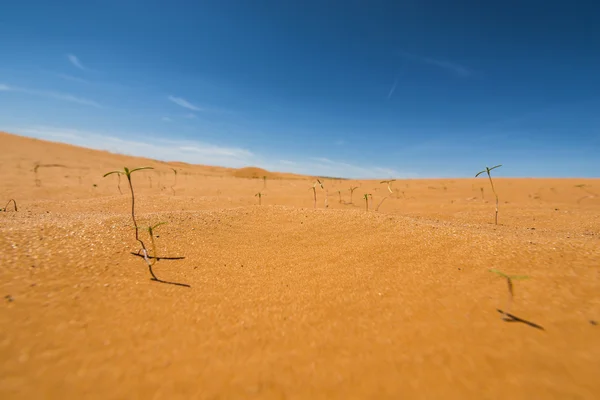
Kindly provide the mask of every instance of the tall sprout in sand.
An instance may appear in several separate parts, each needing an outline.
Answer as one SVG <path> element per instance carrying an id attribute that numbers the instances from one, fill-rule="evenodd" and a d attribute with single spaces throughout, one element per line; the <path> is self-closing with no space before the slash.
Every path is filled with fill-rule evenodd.
<path id="1" fill-rule="evenodd" d="M 487 167 L 486 168 L 486 169 L 479 172 L 474 176 L 477 177 L 483 173 L 487 173 L 492 189 L 496 199 L 495 219 L 495 223 L 497 226 L 498 222 L 498 205 L 499 201 L 498 196 L 495 190 L 493 182 L 491 176 L 491 171 L 502 166 L 503 165 L 497 165 L 491 168 Z"/>
<path id="2" fill-rule="evenodd" d="M 396 180 L 394 179 L 390 179 L 392 180 L 387 180 L 379 182 L 382 184 L 385 183 L 387 184 L 387 189 L 390 194 L 393 194 L 393 191 L 391 187 L 392 183 Z M 388 195 L 389 196 L 385 196 L 379 203 L 375 209 L 375 211 L 378 211 L 383 202 L 390 196 Z"/>
<path id="3" fill-rule="evenodd" d="M 141 245 L 142 249 L 140 250 L 149 270 L 152 280 L 165 283 L 169 283 L 157 278 L 152 269 L 154 262 L 150 260 L 156 260 L 157 258 L 156 253 L 154 256 L 150 255 L 148 250 L 145 244 L 139 236 L 139 228 L 135 214 L 135 196 L 131 176 L 134 172 L 143 170 L 154 169 L 151 167 L 141 167 L 130 170 L 126 167 L 124 167 L 123 171 L 112 171 L 107 173 L 102 177 L 105 177 L 113 174 L 124 175 L 127 177 L 132 197 L 131 208 L 131 215 L 135 230 L 135 239 Z M 151 236 L 152 245 L 155 251 L 155 246 L 153 234 L 153 229 L 154 229 L 164 223 L 160 223 L 147 229 Z M 182 286 L 190 286 L 183 284 L 176 284 Z"/>
<path id="4" fill-rule="evenodd" d="M 317 206 L 317 202 L 316 187 L 317 185 L 321 185 L 319 186 L 323 189 L 325 188 L 319 179 L 317 179 L 309 190 L 313 190 L 314 200 L 314 208 L 318 207 Z"/>
<path id="5" fill-rule="evenodd" d="M 255 197 L 258 197 L 259 203 L 260 206 L 262 202 L 262 196 L 266 195 L 261 192 L 259 192 L 255 194 Z"/>
<path id="6" fill-rule="evenodd" d="M 350 187 L 349 192 L 350 190 L 350 204 L 353 204 L 353 192 L 357 189 L 359 188 L 357 187 Z"/>
<path id="7" fill-rule="evenodd" d="M 337 192 L 339 196 L 339 201 L 340 205 L 342 203 L 341 190 L 338 190 Z"/>
<path id="8" fill-rule="evenodd" d="M 142 247 L 144 254 L 148 255 L 147 254 L 147 250 L 145 245 L 143 241 L 139 237 L 139 228 L 136 220 L 135 213 L 135 197 L 131 176 L 134 172 L 143 170 L 154 169 L 151 167 L 141 167 L 130 170 L 125 166 L 123 171 L 112 171 L 107 173 L 102 176 L 106 177 L 113 174 L 124 175 L 127 177 L 129 185 L 132 198 L 131 207 L 131 215 L 135 230 L 135 237 Z M 150 273 L 154 276 L 152 272 Z"/>
<path id="9" fill-rule="evenodd" d="M 529 278 L 528 276 L 508 275 L 498 270 L 494 269 L 489 269 L 489 271 L 494 273 L 506 279 L 508 287 L 508 300 L 507 307 L 506 311 L 498 310 L 504 315 L 503 320 L 513 320 L 514 318 L 510 316 L 514 295 L 513 280 L 524 280 Z"/>
<path id="10" fill-rule="evenodd" d="M 385 180 L 380 182 L 382 185 L 383 183 L 387 184 L 387 188 L 390 194 L 393 194 L 393 191 L 391 187 L 392 183 L 395 182 L 395 179 L 390 179 L 392 180 Z"/>
<path id="11" fill-rule="evenodd" d="M 174 188 L 177 184 L 177 170 L 175 168 L 171 168 L 171 169 L 174 173 L 174 182 L 172 186 L 171 185 L 172 194 L 175 195 L 175 190 Z"/>
<path id="12" fill-rule="evenodd" d="M 364 194 L 365 204 L 366 210 L 368 213 L 369 209 L 369 196 L 371 199 L 372 202 L 372 194 Z"/>

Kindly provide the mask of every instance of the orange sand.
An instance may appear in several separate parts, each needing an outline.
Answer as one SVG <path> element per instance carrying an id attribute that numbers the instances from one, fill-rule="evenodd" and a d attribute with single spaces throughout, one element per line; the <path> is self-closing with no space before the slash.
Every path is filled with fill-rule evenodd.
<path id="1" fill-rule="evenodd" d="M 600 325 L 600 281 L 600 179 L 495 179 L 500 201 L 499 226 L 493 225 L 494 201 L 487 178 L 465 179 L 400 180 L 393 183 L 394 194 L 382 203 L 378 212 L 365 210 L 363 193 L 372 193 L 374 209 L 388 192 L 378 181 L 325 180 L 329 209 L 324 209 L 325 191 L 318 189 L 318 209 L 313 209 L 312 179 L 251 168 L 241 170 L 152 161 L 0 133 L 0 206 L 13 197 L 20 209 L 0 213 L 0 399 L 267 398 L 373 398 L 489 399 L 594 398 L 600 397 Z M 149 165 L 156 169 L 133 174 L 139 225 L 169 222 L 155 231 L 159 256 L 185 256 L 184 260 L 158 262 L 154 269 L 160 279 L 191 284 L 189 288 L 152 282 L 143 260 L 129 253 L 138 250 L 129 212 L 130 197 L 124 177 L 119 194 L 117 176 L 101 177 L 110 170 Z M 516 282 L 512 314 L 544 327 L 543 331 L 520 322 L 503 322 L 496 308 L 507 308 L 507 284 L 487 269 L 492 268 L 531 278 Z M 350 186 L 359 186 L 350 205 Z M 179 170 L 175 187 L 172 166 Z M 259 207 L 256 192 L 265 194 Z"/>

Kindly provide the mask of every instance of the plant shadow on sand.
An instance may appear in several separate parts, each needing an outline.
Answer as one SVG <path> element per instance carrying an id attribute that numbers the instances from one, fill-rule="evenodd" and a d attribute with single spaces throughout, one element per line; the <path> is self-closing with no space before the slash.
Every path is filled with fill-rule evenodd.
<path id="1" fill-rule="evenodd" d="M 504 316 L 503 320 L 510 323 L 515 322 L 522 323 L 529 326 L 540 330 L 545 331 L 545 330 L 542 326 L 530 321 L 521 318 L 509 313 L 505 313 L 503 310 L 499 309 L 496 310 Z"/>
<path id="2" fill-rule="evenodd" d="M 149 280 L 155 281 L 161 283 L 179 286 L 191 288 L 191 285 L 183 283 L 167 281 L 160 279 L 155 277 L 153 273 L 152 272 L 150 273 L 154 276 Z M 149 259 L 155 259 L 156 261 L 165 260 L 181 260 L 186 258 L 184 257 L 159 257 L 149 256 L 145 256 Z M 131 252 L 132 255 L 144 258 L 144 254 L 140 254 L 140 252 L 136 253 L 135 252 Z"/>

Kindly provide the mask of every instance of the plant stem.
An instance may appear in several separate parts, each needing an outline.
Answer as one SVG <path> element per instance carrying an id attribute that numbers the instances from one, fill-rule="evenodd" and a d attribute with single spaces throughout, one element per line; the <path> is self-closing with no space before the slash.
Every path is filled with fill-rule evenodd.
<path id="1" fill-rule="evenodd" d="M 499 199 L 497 194 L 496 194 L 492 179 L 490 174 L 488 170 L 488 175 L 491 185 L 492 189 L 496 199 L 495 219 L 495 223 L 497 226 L 498 222 L 498 207 Z"/>
<path id="2" fill-rule="evenodd" d="M 375 211 L 379 211 L 378 210 L 383 202 L 388 198 L 387 196 L 383 198 L 376 208 Z"/>
<path id="3" fill-rule="evenodd" d="M 135 218 L 135 197 L 130 174 L 127 175 L 127 176 L 130 189 L 132 197 L 132 209 L 131 209 L 133 224 L 134 222 L 136 240 L 141 244 L 144 251 L 147 251 L 146 247 L 142 240 L 139 238 L 138 227 L 137 222 Z"/>

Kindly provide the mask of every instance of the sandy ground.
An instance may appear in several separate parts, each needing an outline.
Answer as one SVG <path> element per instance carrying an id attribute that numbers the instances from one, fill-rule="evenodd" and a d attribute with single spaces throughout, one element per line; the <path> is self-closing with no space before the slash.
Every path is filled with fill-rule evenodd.
<path id="1" fill-rule="evenodd" d="M 0 206 L 13 197 L 19 206 L 0 213 L 0 399 L 273 398 L 387 398 L 476 399 L 537 398 L 600 399 L 600 180 L 570 179 L 495 179 L 500 201 L 499 225 L 494 225 L 494 199 L 487 178 L 443 180 L 400 180 L 392 183 L 393 195 L 378 181 L 325 180 L 328 208 L 324 208 L 326 191 L 317 188 L 317 209 L 313 209 L 312 178 L 271 173 L 251 168 L 239 170 L 152 161 L 4 134 L 0 134 Z M 151 166 L 156 169 L 133 173 L 139 226 L 168 222 L 155 231 L 158 256 L 186 258 L 160 261 L 153 267 L 160 280 L 190 284 L 190 288 L 151 281 L 144 259 L 129 254 L 139 250 L 130 215 L 131 199 L 126 179 L 112 175 L 103 179 L 103 173 L 124 167 Z M 530 279 L 515 281 L 511 313 L 544 329 L 522 322 L 504 322 L 497 309 L 508 309 L 507 281 L 488 271 L 491 267 Z M 371 211 L 365 211 L 364 193 L 372 193 Z M 348 188 L 356 186 L 352 205 Z M 147 243 L 148 232 L 139 231 Z M 257 193 L 263 193 L 259 207 Z"/>

